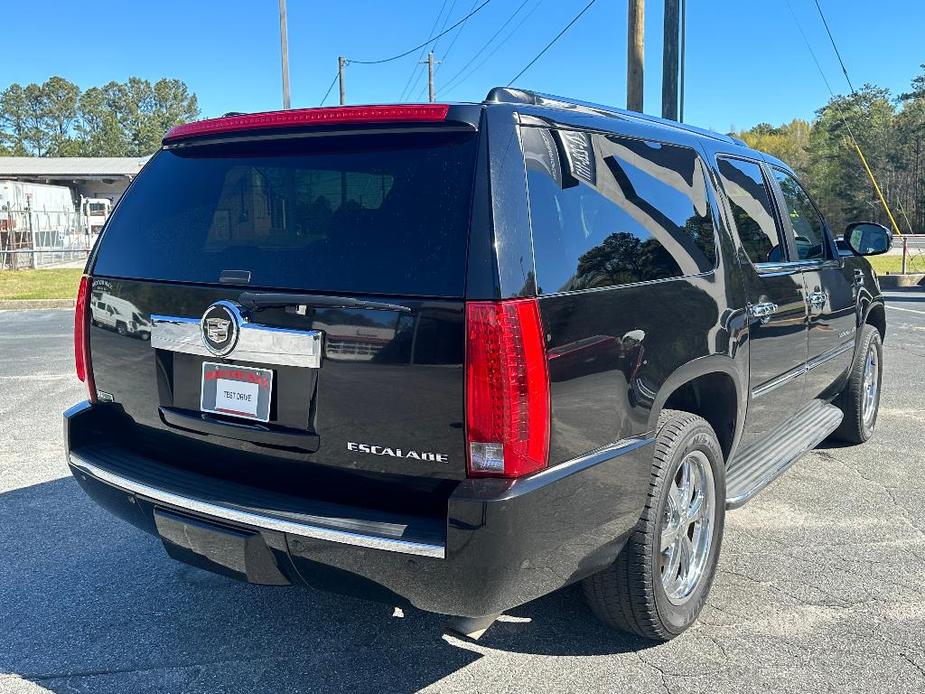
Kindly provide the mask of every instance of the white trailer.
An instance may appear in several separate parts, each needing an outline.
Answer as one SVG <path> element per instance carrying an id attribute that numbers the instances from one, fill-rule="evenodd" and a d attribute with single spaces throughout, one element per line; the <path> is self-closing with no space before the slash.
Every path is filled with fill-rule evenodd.
<path id="1" fill-rule="evenodd" d="M 38 267 L 76 260 L 85 255 L 90 246 L 90 238 L 83 227 L 69 187 L 7 180 L 0 180 L 0 268 Z"/>
<path id="2" fill-rule="evenodd" d="M 111 211 L 112 203 L 108 198 L 91 198 L 81 197 L 81 212 L 85 229 L 91 234 L 98 234 L 101 230 Z"/>

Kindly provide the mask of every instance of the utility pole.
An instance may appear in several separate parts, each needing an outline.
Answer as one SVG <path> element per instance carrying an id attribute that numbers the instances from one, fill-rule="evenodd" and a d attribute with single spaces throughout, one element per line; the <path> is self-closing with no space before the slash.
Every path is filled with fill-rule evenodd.
<path id="1" fill-rule="evenodd" d="M 440 63 L 442 61 L 434 61 L 434 52 L 429 52 L 428 55 L 427 61 L 419 61 L 418 65 L 426 63 L 428 67 L 428 98 L 430 102 L 434 102 L 436 94 L 434 80 L 434 66 Z"/>
<path id="2" fill-rule="evenodd" d="M 627 63 L 627 109 L 632 111 L 643 112 L 644 108 L 644 16 L 645 0 L 628 0 L 628 40 Z"/>
<path id="3" fill-rule="evenodd" d="M 289 70 L 288 57 L 288 42 L 287 19 L 286 0 L 279 0 L 279 11 L 281 46 L 282 76 L 283 106 L 284 109 L 290 109 L 291 105 L 290 98 Z"/>
<path id="4" fill-rule="evenodd" d="M 679 122 L 684 122 L 685 90 L 685 75 L 686 53 L 686 6 L 687 0 L 680 0 L 680 50 L 679 97 Z"/>
<path id="5" fill-rule="evenodd" d="M 345 105 L 345 89 L 344 72 L 347 61 L 345 57 L 338 57 L 338 71 L 339 93 L 339 101 L 340 105 Z"/>
<path id="6" fill-rule="evenodd" d="M 678 93 L 679 45 L 679 0 L 665 0 L 664 7 L 663 77 L 662 82 L 662 117 L 671 120 L 678 120 Z"/>

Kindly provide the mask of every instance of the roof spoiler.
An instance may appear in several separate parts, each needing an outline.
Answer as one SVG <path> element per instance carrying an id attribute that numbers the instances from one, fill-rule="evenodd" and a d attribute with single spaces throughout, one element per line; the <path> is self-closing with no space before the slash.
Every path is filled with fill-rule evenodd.
<path id="1" fill-rule="evenodd" d="M 348 106 L 286 110 L 247 114 L 231 114 L 217 118 L 202 120 L 176 126 L 170 129 L 162 141 L 166 145 L 181 140 L 203 136 L 243 133 L 258 130 L 302 128 L 346 124 L 367 124 L 433 122 L 446 121 L 449 110 L 449 104 L 423 104 L 375 105 L 367 106 Z"/>

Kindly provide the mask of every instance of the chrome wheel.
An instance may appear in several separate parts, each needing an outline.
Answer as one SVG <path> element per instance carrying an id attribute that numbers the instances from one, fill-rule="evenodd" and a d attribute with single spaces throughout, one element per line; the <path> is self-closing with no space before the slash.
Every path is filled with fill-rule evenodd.
<path id="1" fill-rule="evenodd" d="M 677 605 L 685 603 L 691 596 L 705 572 L 712 542 L 715 513 L 715 485 L 712 469 L 706 455 L 699 451 L 691 451 L 683 459 L 670 486 L 662 522 L 660 548 L 660 567 L 662 586 L 670 602 Z"/>
<path id="2" fill-rule="evenodd" d="M 872 427 L 877 411 L 879 390 L 879 361 L 878 352 L 875 344 L 870 344 L 866 358 L 863 377 L 862 398 L 862 416 L 865 429 Z"/>

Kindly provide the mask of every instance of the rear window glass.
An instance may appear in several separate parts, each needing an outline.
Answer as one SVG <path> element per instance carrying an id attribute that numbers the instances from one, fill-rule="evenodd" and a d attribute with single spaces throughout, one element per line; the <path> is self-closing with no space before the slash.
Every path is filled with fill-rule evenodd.
<path id="1" fill-rule="evenodd" d="M 94 272 L 103 276 L 217 284 L 222 270 L 245 270 L 251 273 L 250 286 L 368 294 L 463 296 L 476 134 L 429 134 L 419 135 L 307 138 L 221 145 L 162 151 L 150 162 L 118 206 L 101 241 Z"/>
<path id="2" fill-rule="evenodd" d="M 538 283 L 543 293 L 570 291 L 611 286 L 705 273 L 716 268 L 715 229 L 702 161 L 693 149 L 681 146 L 573 131 L 530 127 L 522 129 Z"/>

